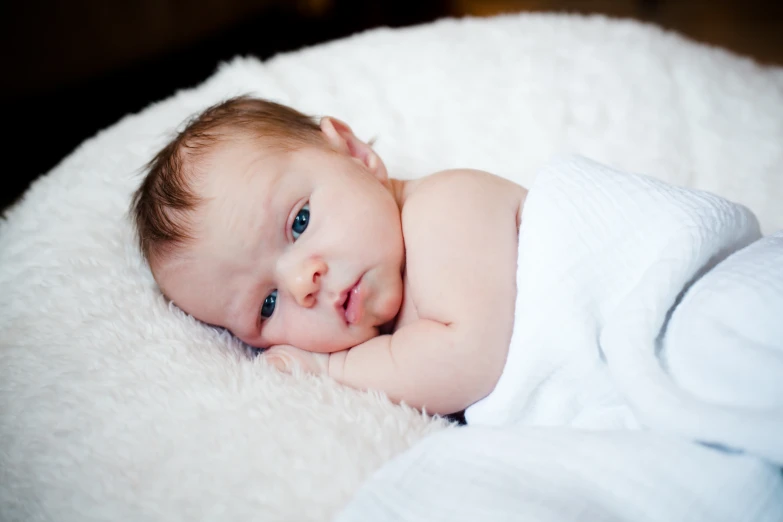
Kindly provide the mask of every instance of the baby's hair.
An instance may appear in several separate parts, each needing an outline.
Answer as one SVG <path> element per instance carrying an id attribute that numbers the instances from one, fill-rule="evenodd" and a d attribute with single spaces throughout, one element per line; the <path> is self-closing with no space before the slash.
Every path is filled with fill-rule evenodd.
<path id="1" fill-rule="evenodd" d="M 212 150 L 216 144 L 238 138 L 256 138 L 264 140 L 264 145 L 282 150 L 291 150 L 304 145 L 325 143 L 318 124 L 314 119 L 284 105 L 248 96 L 239 96 L 224 101 L 208 108 L 188 121 L 183 129 L 155 155 L 145 168 L 146 176 L 133 196 L 131 204 L 131 214 L 141 252 L 148 263 L 158 256 L 169 254 L 192 239 L 192 214 L 199 204 L 200 199 L 193 185 L 193 178 L 197 172 L 195 160 Z"/>

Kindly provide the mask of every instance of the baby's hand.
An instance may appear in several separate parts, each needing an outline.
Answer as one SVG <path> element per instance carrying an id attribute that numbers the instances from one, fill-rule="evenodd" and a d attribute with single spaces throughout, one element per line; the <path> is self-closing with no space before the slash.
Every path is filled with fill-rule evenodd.
<path id="1" fill-rule="evenodd" d="M 292 373 L 294 368 L 299 367 L 303 372 L 319 375 L 328 373 L 329 353 L 316 353 L 303 350 L 290 345 L 274 345 L 262 353 L 267 362 L 283 372 Z"/>

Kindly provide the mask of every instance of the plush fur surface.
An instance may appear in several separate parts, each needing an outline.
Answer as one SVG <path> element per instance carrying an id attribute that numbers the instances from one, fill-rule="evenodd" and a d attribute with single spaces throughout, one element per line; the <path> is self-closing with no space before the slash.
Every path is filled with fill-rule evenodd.
<path id="1" fill-rule="evenodd" d="M 280 375 L 251 357 L 230 336 L 199 324 L 165 302 L 136 251 L 126 213 L 130 195 L 140 181 L 139 169 L 187 116 L 223 98 L 245 92 L 265 96 L 315 115 L 331 114 L 349 122 L 360 137 L 378 137 L 377 148 L 393 176 L 413 177 L 456 166 L 485 169 L 529 185 L 537 168 L 556 152 L 576 152 L 616 167 L 708 190 L 751 207 L 768 233 L 783 226 L 783 69 L 761 67 L 748 60 L 637 23 L 595 18 L 519 15 L 482 20 L 450 20 L 403 30 L 382 29 L 268 60 L 236 58 L 203 83 L 124 119 L 84 143 L 33 186 L 0 226 L 0 519 L 4 521 L 179 520 L 328 520 L 373 470 L 426 435 L 448 426 L 376 395 L 345 389 L 325 379 Z"/>

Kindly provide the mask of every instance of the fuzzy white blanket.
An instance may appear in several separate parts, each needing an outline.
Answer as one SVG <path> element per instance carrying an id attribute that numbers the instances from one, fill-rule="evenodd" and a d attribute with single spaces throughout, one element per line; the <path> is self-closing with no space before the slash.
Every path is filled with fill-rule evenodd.
<path id="1" fill-rule="evenodd" d="M 583 158 L 565 156 L 546 166 L 538 175 L 526 201 L 520 233 L 515 324 L 506 366 L 494 391 L 466 412 L 469 427 L 435 435 L 383 467 L 360 491 L 342 515 L 340 521 L 459 520 L 535 520 L 539 522 L 626 520 L 650 522 L 777 522 L 783 519 L 783 392 L 783 231 L 760 240 L 756 219 L 748 209 L 707 193 L 675 187 L 654 179 L 622 173 Z"/>
<path id="2" fill-rule="evenodd" d="M 783 227 L 783 69 L 759 67 L 750 61 L 637 23 L 594 18 L 519 15 L 482 20 L 450 20 L 403 30 L 383 29 L 268 60 L 236 59 L 199 86 L 181 92 L 117 123 L 83 144 L 33 187 L 0 225 L 0 520 L 324 520 L 333 517 L 373 471 L 426 435 L 445 429 L 446 423 L 394 405 L 381 396 L 344 389 L 325 379 L 283 376 L 246 357 L 242 347 L 225 334 L 201 325 L 164 303 L 135 249 L 126 215 L 129 196 L 139 182 L 139 169 L 187 116 L 223 98 L 245 92 L 265 96 L 315 114 L 332 114 L 349 122 L 364 138 L 378 137 L 377 148 L 394 175 L 410 178 L 453 166 L 486 169 L 529 186 L 540 166 L 556 152 L 577 152 L 618 168 L 651 174 L 672 183 L 709 190 L 752 208 L 766 232 Z"/>

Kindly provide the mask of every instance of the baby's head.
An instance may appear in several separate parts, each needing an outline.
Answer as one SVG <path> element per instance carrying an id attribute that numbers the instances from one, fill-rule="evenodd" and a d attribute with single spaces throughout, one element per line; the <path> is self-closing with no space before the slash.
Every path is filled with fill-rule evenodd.
<path id="1" fill-rule="evenodd" d="M 209 108 L 195 118 L 154 157 L 131 205 L 141 250 L 162 292 L 178 306 L 201 321 L 226 328 L 251 346 L 264 347 L 286 343 L 309 351 L 330 352 L 350 348 L 378 334 L 379 327 L 393 320 L 401 306 L 404 253 L 399 204 L 382 161 L 369 145 L 356 137 L 346 124 L 326 116 L 319 123 L 290 108 L 256 98 L 238 97 Z"/>

